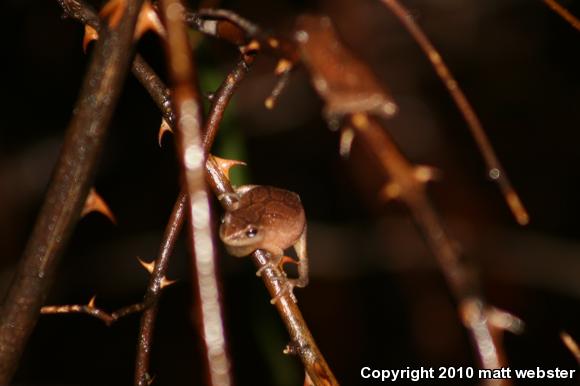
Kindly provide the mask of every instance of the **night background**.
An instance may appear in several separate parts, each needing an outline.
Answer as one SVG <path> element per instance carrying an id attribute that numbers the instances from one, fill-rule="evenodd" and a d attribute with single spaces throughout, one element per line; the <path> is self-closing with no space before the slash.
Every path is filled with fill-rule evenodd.
<path id="1" fill-rule="evenodd" d="M 328 13 L 347 45 L 372 68 L 399 106 L 399 114 L 384 124 L 411 162 L 438 167 L 443 177 L 428 188 L 433 203 L 463 255 L 478 264 L 487 302 L 516 315 L 526 323 L 525 332 L 518 336 L 506 333 L 504 343 L 510 368 L 578 369 L 578 364 L 559 338 L 562 329 L 580 341 L 580 33 L 538 0 L 402 0 L 442 55 L 480 117 L 498 155 L 530 214 L 531 224 L 520 228 L 512 217 L 496 185 L 487 178 L 484 163 L 457 108 L 422 52 L 399 22 L 378 0 L 263 1 L 222 1 L 218 7 L 230 9 L 265 28 L 290 36 L 295 18 L 304 12 Z M 397 202 L 380 202 L 377 191 L 387 181 L 374 160 L 356 140 L 349 161 L 338 155 L 338 133 L 330 131 L 321 114 L 323 104 L 310 85 L 305 68 L 298 68 L 274 110 L 267 110 L 263 104 L 274 84 L 275 59 L 261 54 L 229 107 L 213 152 L 220 157 L 241 159 L 249 165 L 237 171 L 234 182 L 277 186 L 299 193 L 306 211 L 311 272 L 309 287 L 295 291 L 302 312 L 323 354 L 342 386 L 380 383 L 360 378 L 360 368 L 396 369 L 409 367 L 476 366 L 475 355 L 456 312 L 454 301 L 433 258 L 406 207 Z M 83 26 L 64 18 L 56 1 L 6 0 L 0 4 L 3 73 L 0 136 L 0 300 L 5 294 L 36 218 L 89 58 L 81 49 Z M 161 149 L 156 141 L 161 115 L 143 87 L 129 74 L 109 132 L 94 185 L 116 214 L 117 225 L 94 213 L 78 222 L 47 304 L 85 304 L 95 293 L 98 306 L 110 311 L 141 300 L 149 277 L 135 257 L 150 261 L 156 256 L 164 229 L 179 189 L 179 173 L 172 135 L 164 137 Z M 41 315 L 14 380 L 14 385 L 126 385 L 132 383 L 139 315 L 130 316 L 109 327 L 87 315 Z M 220 247 L 219 258 L 227 332 L 236 385 L 303 385 L 303 371 L 299 359 L 282 355 L 288 335 L 249 259 L 231 257 Z M 202 385 L 204 380 L 203 355 L 191 312 L 192 290 L 187 246 L 183 237 L 170 263 L 169 278 L 180 280 L 163 293 L 153 345 L 151 369 L 155 385 Z M 212 38 L 193 34 L 202 92 L 213 92 L 237 61 L 237 48 Z M 159 73 L 165 74 L 163 45 L 151 33 L 139 42 L 138 50 Z M 560 0 L 574 14 L 580 17 L 580 2 Z M 214 199 L 216 230 L 221 210 Z M 474 380 L 454 384 L 476 384 Z"/>

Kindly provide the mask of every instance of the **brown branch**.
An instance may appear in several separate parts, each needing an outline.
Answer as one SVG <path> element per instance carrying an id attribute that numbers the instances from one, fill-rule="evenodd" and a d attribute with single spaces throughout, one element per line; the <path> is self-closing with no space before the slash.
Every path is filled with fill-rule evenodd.
<path id="1" fill-rule="evenodd" d="M 257 250 L 250 255 L 257 269 L 261 273 L 261 277 L 272 299 L 278 299 L 274 304 L 282 319 L 290 335 L 291 341 L 290 346 L 296 349 L 285 352 L 298 355 L 314 384 L 318 386 L 331 386 L 338 385 L 337 381 L 311 334 L 298 306 L 293 299 L 290 292 L 284 290 L 288 284 L 286 275 L 271 263 L 268 254 L 261 250 Z M 234 208 L 236 195 L 228 179 L 221 171 L 214 159 L 210 157 L 207 163 L 210 185 L 216 196 L 220 198 L 220 202 L 226 211 Z"/>
<path id="2" fill-rule="evenodd" d="M 171 106 L 171 102 L 168 90 L 159 77 L 143 58 L 138 54 L 136 54 L 131 67 L 132 73 L 146 89 L 158 107 L 166 121 L 171 124 L 175 123 L 175 118 Z M 97 32 L 101 31 L 102 26 L 102 22 L 94 9 L 83 0 L 57 0 L 65 12 L 66 16 L 74 19 L 82 23 L 93 27 Z"/>
<path id="3" fill-rule="evenodd" d="M 493 309 L 488 307 L 484 302 L 476 273 L 461 258 L 441 223 L 427 196 L 425 183 L 431 178 L 429 168 L 422 166 L 414 166 L 405 158 L 383 128 L 376 121 L 365 114 L 359 113 L 352 116 L 352 125 L 363 142 L 377 157 L 390 179 L 383 192 L 387 199 L 398 199 L 404 202 L 411 211 L 415 220 L 437 259 L 441 270 L 458 304 L 460 315 L 473 340 L 482 366 L 488 370 L 507 366 L 504 362 L 505 355 L 501 346 L 496 342 L 499 332 L 497 326 L 493 325 L 490 316 Z M 504 384 L 510 384 L 506 379 Z"/>
<path id="4" fill-rule="evenodd" d="M 546 5 L 566 21 L 574 28 L 580 32 L 580 20 L 572 14 L 565 8 L 556 1 L 554 0 L 543 0 Z"/>
<path id="5" fill-rule="evenodd" d="M 129 1 L 120 24 L 116 28 L 104 33 L 97 45 L 64 140 L 63 147 L 47 192 L 45 200 L 4 303 L 0 323 L 0 385 L 9 384 L 28 338 L 36 323 L 40 309 L 50 289 L 61 256 L 79 217 L 91 185 L 107 129 L 130 61 L 133 32 L 142 0 Z"/>
<path id="6" fill-rule="evenodd" d="M 306 324 L 297 305 L 287 295 L 282 295 L 276 303 L 276 307 L 289 332 L 292 342 L 296 342 L 295 346 L 301 348 L 295 352 L 301 359 L 308 374 L 315 380 L 317 385 L 339 385 L 320 351 Z M 252 63 L 251 56 L 245 55 L 237 65 L 215 94 L 206 127 L 207 138 L 215 137 L 215 133 L 218 129 L 224 111 L 237 85 L 244 77 Z M 209 159 L 206 164 L 207 179 L 216 196 L 222 197 L 221 202 L 225 209 L 231 208 L 235 201 L 235 193 L 228 179 L 224 176 L 219 167 L 213 160 Z M 272 298 L 276 297 L 286 285 L 286 276 L 280 271 L 269 266 L 267 255 L 261 251 L 257 251 L 251 256 L 258 269 L 264 266 L 268 265 L 262 272 L 261 276 Z M 149 75 L 138 78 L 147 90 L 156 89 L 161 91 L 150 94 L 159 106 L 164 106 L 161 110 L 165 118 L 173 115 L 170 105 L 165 104 L 162 96 L 170 94 L 160 80 Z M 280 52 L 285 53 L 293 57 L 297 56 L 297 50 L 294 44 L 280 40 Z M 204 142 L 204 149 L 207 155 L 212 143 L 207 139 Z M 147 84 L 152 78 L 162 87 L 152 86 Z M 143 375 L 147 372 L 146 363 L 144 363 Z M 142 347 L 150 347 L 149 343 Z M 234 83 L 227 81 L 233 79 Z"/>
<path id="7" fill-rule="evenodd" d="M 137 350 L 135 381 L 135 386 L 146 386 L 150 380 L 149 371 L 149 358 L 159 296 L 161 291 L 160 283 L 165 276 L 167 264 L 180 229 L 184 220 L 184 207 L 186 203 L 187 196 L 185 192 L 181 192 L 176 202 L 166 230 L 159 256 L 155 263 L 155 268 L 151 275 L 147 294 L 144 300 L 151 299 L 141 319 L 140 331 Z M 226 78 L 216 93 L 212 104 L 204 135 L 204 152 L 207 154 L 211 148 L 225 109 L 235 90 L 245 76 L 251 63 L 247 63 L 242 59 Z M 161 95 L 169 94 L 164 84 L 159 80 L 156 87 L 160 84 Z M 170 104 L 168 111 L 172 117 L 173 115 Z"/>
<path id="8" fill-rule="evenodd" d="M 300 57 L 297 45 L 291 40 L 285 38 L 262 30 L 259 26 L 229 10 L 219 9 L 201 9 L 196 12 L 187 11 L 184 16 L 185 22 L 190 26 L 203 33 L 223 40 L 237 46 L 244 53 L 251 51 L 257 52 L 259 51 L 272 53 L 275 57 L 282 58 L 293 64 L 299 61 Z"/>
<path id="9" fill-rule="evenodd" d="M 209 384 L 227 386 L 231 384 L 230 366 L 226 345 L 219 294 L 219 286 L 215 264 L 215 251 L 212 236 L 210 203 L 205 186 L 205 153 L 203 149 L 201 136 L 202 118 L 201 104 L 198 92 L 195 86 L 197 82 L 194 64 L 183 18 L 184 8 L 179 0 L 161 0 L 160 9 L 167 28 L 167 43 L 166 47 L 168 67 L 172 85 L 172 97 L 177 119 L 177 148 L 179 157 L 182 163 L 184 179 L 184 189 L 187 195 L 188 211 L 191 227 L 190 239 L 197 280 L 197 292 L 200 302 L 200 312 L 202 335 L 205 345 Z"/>
<path id="10" fill-rule="evenodd" d="M 158 309 L 158 303 L 162 288 L 162 284 L 166 273 L 169 259 L 173 252 L 175 243 L 180 233 L 185 216 L 185 211 L 187 200 L 187 196 L 181 192 L 176 202 L 166 228 L 161 247 L 157 258 L 155 262 L 154 270 L 151 274 L 147 291 L 144 300 L 148 305 L 141 318 L 140 330 L 137 348 L 135 379 L 134 384 L 137 386 L 147 386 L 150 380 L 149 373 L 149 364 L 151 348 L 151 344 L 156 317 Z"/>
<path id="11" fill-rule="evenodd" d="M 429 60 L 438 75 L 444 84 L 464 118 L 485 160 L 488 170 L 488 176 L 497 182 L 507 203 L 515 218 L 520 225 L 526 225 L 529 221 L 529 216 L 520 199 L 512 185 L 491 144 L 476 113 L 447 66 L 433 45 L 425 34 L 414 21 L 412 16 L 408 10 L 402 6 L 398 0 L 381 0 L 404 26 L 418 44 Z"/>
<path id="12" fill-rule="evenodd" d="M 423 166 L 415 166 L 406 160 L 388 135 L 371 115 L 378 115 L 388 119 L 397 109 L 392 100 L 380 87 L 368 66 L 353 55 L 341 42 L 329 18 L 320 16 L 305 15 L 298 19 L 296 37 L 316 90 L 324 100 L 326 114 L 330 119 L 343 118 L 345 123 L 344 131 L 352 137 L 351 125 L 366 146 L 379 160 L 382 168 L 391 179 L 382 192 L 386 198 L 402 200 L 409 208 L 435 256 L 450 288 L 458 303 L 461 317 L 471 336 L 482 365 L 486 368 L 500 368 L 504 358 L 502 348 L 497 342 L 501 329 L 491 323 L 492 310 L 484 304 L 475 272 L 460 257 L 446 233 L 426 194 L 426 182 L 433 177 L 433 169 Z M 347 153 L 349 140 L 344 140 L 343 151 Z M 366 96 L 367 103 L 362 103 L 360 96 Z M 492 318 L 502 321 L 507 318 Z"/>
<path id="13" fill-rule="evenodd" d="M 101 309 L 94 306 L 95 297 L 94 296 L 88 304 L 67 305 L 55 306 L 45 306 L 41 308 L 41 314 L 66 314 L 75 313 L 86 314 L 101 320 L 108 326 L 122 318 L 132 314 L 137 313 L 150 308 L 152 304 L 152 299 L 148 298 L 142 302 L 129 305 L 122 308 L 112 313 L 109 313 Z"/>
<path id="14" fill-rule="evenodd" d="M 253 62 L 253 56 L 242 55 L 241 59 L 237 62 L 236 66 L 227 76 L 213 96 L 209 114 L 205 124 L 203 143 L 204 150 L 207 155 L 210 151 L 218 131 L 220 123 L 223 117 L 224 112 L 239 84 L 244 78 Z"/>

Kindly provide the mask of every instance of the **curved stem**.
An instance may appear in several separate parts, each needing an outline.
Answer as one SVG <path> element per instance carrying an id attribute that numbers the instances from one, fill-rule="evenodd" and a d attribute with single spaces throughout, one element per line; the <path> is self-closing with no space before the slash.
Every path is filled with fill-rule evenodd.
<path id="1" fill-rule="evenodd" d="M 464 118 L 482 154 L 488 169 L 488 176 L 497 182 L 506 202 L 515 218 L 520 225 L 526 225 L 529 221 L 529 216 L 518 195 L 512 185 L 491 144 L 475 111 L 447 66 L 427 36 L 414 21 L 409 11 L 401 5 L 398 0 L 381 0 L 391 11 L 404 26 L 423 51 L 447 89 Z"/>

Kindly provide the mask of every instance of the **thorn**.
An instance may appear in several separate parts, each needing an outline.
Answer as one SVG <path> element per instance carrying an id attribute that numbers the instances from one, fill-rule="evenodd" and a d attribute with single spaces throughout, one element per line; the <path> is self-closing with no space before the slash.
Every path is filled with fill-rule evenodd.
<path id="1" fill-rule="evenodd" d="M 151 4 L 150 1 L 145 1 L 140 12 L 135 30 L 134 40 L 139 40 L 148 30 L 152 31 L 161 37 L 165 39 L 166 37 L 166 32 L 157 12 Z"/>
<path id="2" fill-rule="evenodd" d="M 441 175 L 441 172 L 435 168 L 428 166 L 423 165 L 415 166 L 414 173 L 414 177 L 419 181 L 425 183 L 430 181 L 434 181 L 439 179 Z"/>
<path id="3" fill-rule="evenodd" d="M 87 305 L 90 308 L 95 308 L 95 304 L 96 296 L 95 294 L 94 296 L 92 296 Z"/>
<path id="4" fill-rule="evenodd" d="M 229 179 L 229 172 L 232 167 L 237 166 L 246 166 L 246 163 L 242 161 L 236 160 L 225 159 L 212 155 L 210 155 L 218 166 L 224 175 Z"/>
<path id="5" fill-rule="evenodd" d="M 277 39 L 273 38 L 268 38 L 268 43 L 270 46 L 270 47 L 275 49 L 276 48 L 279 46 L 279 41 Z"/>
<path id="6" fill-rule="evenodd" d="M 82 45 L 84 54 L 85 53 L 86 53 L 88 45 L 93 41 L 98 40 L 99 36 L 97 31 L 92 27 L 86 23 L 85 28 L 84 35 Z"/>
<path id="7" fill-rule="evenodd" d="M 149 263 L 148 263 L 137 257 L 137 259 L 142 266 L 151 274 L 153 271 L 155 267 L 155 260 L 154 260 Z"/>
<path id="8" fill-rule="evenodd" d="M 355 133 L 353 129 L 349 127 L 346 127 L 341 131 L 339 149 L 339 154 L 345 159 L 349 159 L 352 145 L 355 135 Z"/>
<path id="9" fill-rule="evenodd" d="M 518 195 L 513 190 L 509 190 L 506 195 L 506 200 L 508 205 L 514 216 L 519 224 L 523 226 L 529 224 L 530 219 L 528 214 L 521 201 Z"/>
<path id="10" fill-rule="evenodd" d="M 383 188 L 380 192 L 380 196 L 387 201 L 396 199 L 400 197 L 401 193 L 401 188 L 399 184 L 395 182 L 388 182 Z"/>
<path id="11" fill-rule="evenodd" d="M 158 143 L 161 148 L 162 144 L 162 140 L 163 136 L 166 132 L 170 132 L 173 133 L 173 131 L 171 127 L 167 121 L 163 118 L 158 132 Z"/>
<path id="12" fill-rule="evenodd" d="M 95 190 L 96 189 L 92 188 L 91 189 L 85 203 L 85 205 L 81 213 L 81 217 L 83 217 L 89 213 L 93 212 L 97 212 L 102 214 L 108 218 L 112 223 L 116 224 L 116 220 L 114 215 L 106 203 L 102 198 Z"/>
<path id="13" fill-rule="evenodd" d="M 283 354 L 288 355 L 299 355 L 300 351 L 301 351 L 299 346 L 296 342 L 292 341 L 293 342 L 288 343 L 283 350 Z"/>
<path id="14" fill-rule="evenodd" d="M 160 288 L 162 289 L 173 284 L 177 282 L 179 280 L 170 280 L 168 279 L 164 276 L 161 280 Z"/>
<path id="15" fill-rule="evenodd" d="M 104 6 L 99 13 L 100 18 L 105 18 L 109 17 L 109 26 L 113 29 L 117 27 L 125 11 L 127 5 L 125 0 L 109 0 Z"/>
<path id="16" fill-rule="evenodd" d="M 521 319 L 510 313 L 506 311 L 494 307 L 490 307 L 487 312 L 487 316 L 490 324 L 499 329 L 511 332 L 518 335 L 523 333 L 525 327 L 525 323 Z"/>
<path id="17" fill-rule="evenodd" d="M 275 104 L 275 100 L 273 96 L 270 96 L 265 100 L 264 104 L 266 108 L 270 110 L 273 109 L 273 108 Z"/>
<path id="18" fill-rule="evenodd" d="M 276 67 L 274 73 L 279 76 L 287 72 L 291 71 L 291 70 L 293 66 L 292 62 L 286 59 L 282 58 L 278 62 Z"/>
<path id="19" fill-rule="evenodd" d="M 367 116 L 366 113 L 356 113 L 352 115 L 352 121 L 355 127 L 359 128 L 360 129 L 367 129 L 369 124 L 369 121 Z"/>
<path id="20" fill-rule="evenodd" d="M 276 74 L 278 77 L 278 79 L 268 98 L 265 101 L 265 107 L 270 110 L 273 109 L 278 98 L 286 87 L 290 79 L 291 70 L 291 66 L 290 62 L 286 61 L 289 65 L 285 70 L 279 73 L 278 73 L 276 69 Z M 278 63 L 280 63 L 284 60 L 282 60 Z"/>
<path id="21" fill-rule="evenodd" d="M 260 49 L 260 43 L 256 40 L 251 40 L 247 45 L 239 47 L 242 54 L 247 55 L 257 51 Z"/>

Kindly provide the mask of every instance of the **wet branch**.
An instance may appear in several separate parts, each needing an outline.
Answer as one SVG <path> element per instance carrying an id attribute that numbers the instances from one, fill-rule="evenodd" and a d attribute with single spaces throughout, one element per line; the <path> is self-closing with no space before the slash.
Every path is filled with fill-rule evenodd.
<path id="1" fill-rule="evenodd" d="M 134 0 L 127 3 L 126 10 L 117 28 L 105 32 L 97 44 L 73 115 L 68 127 L 62 149 L 42 207 L 7 296 L 4 300 L 0 324 L 0 384 L 9 384 L 28 338 L 36 323 L 40 310 L 50 289 L 61 256 L 78 219 L 90 188 L 113 109 L 116 104 L 131 56 L 126 53 L 131 52 L 133 32 L 142 0 Z"/>

